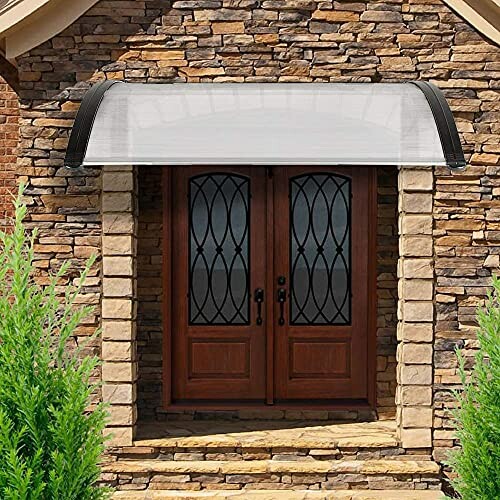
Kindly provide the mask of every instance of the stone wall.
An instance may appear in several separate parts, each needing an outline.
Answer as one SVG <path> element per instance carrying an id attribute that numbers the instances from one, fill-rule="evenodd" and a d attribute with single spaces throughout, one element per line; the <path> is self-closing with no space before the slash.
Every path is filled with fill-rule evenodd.
<path id="1" fill-rule="evenodd" d="M 434 368 L 430 370 L 434 386 L 434 441 L 436 457 L 442 458 L 445 450 L 454 444 L 446 411 L 451 399 L 449 391 L 457 382 L 454 345 L 463 345 L 470 353 L 474 347 L 474 309 L 483 302 L 491 271 L 497 269 L 500 250 L 498 224 L 499 169 L 498 50 L 438 0 L 336 1 L 291 0 L 209 0 L 149 1 L 103 0 L 58 36 L 19 58 L 21 106 L 19 176 L 30 183 L 28 192 L 32 222 L 41 228 L 37 257 L 41 278 L 47 269 L 57 267 L 62 259 L 75 258 L 75 268 L 81 266 L 85 257 L 100 248 L 100 169 L 82 169 L 70 172 L 62 167 L 69 131 L 82 96 L 93 81 L 109 78 L 140 82 L 312 81 L 357 82 L 399 81 L 409 79 L 431 80 L 443 89 L 451 105 L 471 167 L 463 174 L 451 177 L 445 168 L 436 170 L 434 178 L 434 249 L 436 284 L 434 295 L 435 335 Z M 99 304 L 100 287 L 98 269 L 81 300 Z M 82 330 L 83 334 L 98 323 L 98 310 Z"/>
<path id="2" fill-rule="evenodd" d="M 398 286 L 397 277 L 397 265 L 399 253 L 398 242 L 397 210 L 398 202 L 398 172 L 396 168 L 378 168 L 378 201 L 377 216 L 378 220 L 377 241 L 377 295 L 378 299 L 377 314 L 377 408 L 380 418 L 393 417 L 395 412 L 396 376 L 396 355 L 397 339 L 396 335 L 397 319 Z"/>
<path id="3" fill-rule="evenodd" d="M 161 282 L 162 264 L 162 199 L 160 167 L 145 167 L 139 176 L 138 197 L 139 208 L 138 223 L 137 289 L 138 293 L 137 337 L 138 359 L 138 398 L 139 420 L 162 420 L 175 418 L 176 413 L 166 414 L 162 409 L 162 286 Z M 377 291 L 378 299 L 377 322 L 377 412 L 381 418 L 389 418 L 395 415 L 396 371 L 397 279 L 398 243 L 397 210 L 397 168 L 378 168 L 378 192 Z M 355 412 L 330 412 L 330 417 L 358 419 L 366 419 L 366 414 L 359 415 Z M 294 412 L 264 412 L 263 414 L 274 418 L 298 415 Z M 181 412 L 182 418 L 196 418 L 195 412 Z M 328 412 L 316 412 L 318 418 L 328 417 Z M 220 418 L 229 418 L 231 412 L 221 412 Z M 233 412 L 232 417 L 245 415 Z"/>
<path id="4" fill-rule="evenodd" d="M 16 149 L 18 140 L 19 126 L 18 120 L 19 114 L 18 96 L 14 90 L 5 79 L 0 76 L 0 229 L 6 227 L 9 223 L 7 219 L 13 215 L 11 194 L 15 191 L 16 180 L 15 176 L 16 158 Z"/>

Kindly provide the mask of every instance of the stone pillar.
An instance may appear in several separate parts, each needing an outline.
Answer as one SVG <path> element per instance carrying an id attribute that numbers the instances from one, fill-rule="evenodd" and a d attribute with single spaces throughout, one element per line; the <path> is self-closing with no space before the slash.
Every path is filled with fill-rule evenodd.
<path id="1" fill-rule="evenodd" d="M 398 321 L 397 380 L 398 384 L 396 396 L 398 435 L 404 448 L 430 448 L 432 444 L 433 411 L 432 404 L 434 308 L 433 299 L 434 274 L 433 261 L 433 169 L 403 167 L 399 173 L 399 236 L 400 256 L 398 266 Z"/>
<path id="2" fill-rule="evenodd" d="M 102 319 L 102 393 L 103 401 L 109 403 L 110 420 L 105 433 L 113 435 L 108 446 L 127 446 L 132 444 L 137 417 L 136 399 L 137 387 L 136 323 L 137 306 L 136 297 L 137 213 L 136 178 L 133 166 L 104 166 L 102 177 L 102 248 L 103 262 Z"/>

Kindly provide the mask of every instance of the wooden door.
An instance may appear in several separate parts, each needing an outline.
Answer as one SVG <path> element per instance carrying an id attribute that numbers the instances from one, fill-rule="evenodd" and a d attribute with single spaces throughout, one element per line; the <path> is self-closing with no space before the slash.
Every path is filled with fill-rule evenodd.
<path id="1" fill-rule="evenodd" d="M 311 400 L 365 400 L 368 396 L 369 261 L 376 258 L 371 252 L 369 219 L 371 175 L 375 169 L 357 168 L 340 168 L 282 167 L 274 169 L 275 233 L 275 296 L 276 300 L 274 329 L 275 345 L 275 397 L 276 401 Z"/>
<path id="2" fill-rule="evenodd" d="M 265 401 L 265 325 L 262 319 L 264 304 L 256 302 L 264 299 L 266 260 L 266 239 L 262 229 L 265 218 L 265 168 L 221 168 L 187 167 L 173 169 L 172 250 L 172 365 L 172 394 L 175 401 Z"/>
<path id="3" fill-rule="evenodd" d="M 171 215 L 168 219 L 169 263 L 167 279 L 170 283 L 169 336 L 166 340 L 166 398 L 179 405 L 238 408 L 240 403 L 262 405 L 350 405 L 374 400 L 375 380 L 375 363 L 373 318 L 375 306 L 375 258 L 374 229 L 376 225 L 376 170 L 368 168 L 298 167 L 223 167 L 178 167 L 170 170 Z"/>

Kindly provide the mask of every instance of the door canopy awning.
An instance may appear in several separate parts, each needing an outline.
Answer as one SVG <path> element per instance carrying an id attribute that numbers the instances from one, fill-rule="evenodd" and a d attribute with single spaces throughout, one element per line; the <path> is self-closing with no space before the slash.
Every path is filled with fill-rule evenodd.
<path id="1" fill-rule="evenodd" d="M 465 167 L 465 161 L 455 123 L 449 107 L 441 91 L 435 86 L 426 82 L 367 84 L 362 83 L 191 84 L 140 84 L 106 81 L 92 87 L 85 96 L 78 112 L 70 138 L 65 163 L 69 167 L 101 165 L 276 165 L 396 165 Z"/>

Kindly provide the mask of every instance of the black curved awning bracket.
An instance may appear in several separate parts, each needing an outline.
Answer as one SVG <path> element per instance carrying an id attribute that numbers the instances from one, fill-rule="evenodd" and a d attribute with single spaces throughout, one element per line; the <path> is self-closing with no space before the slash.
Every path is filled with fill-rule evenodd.
<path id="1" fill-rule="evenodd" d="M 65 158 L 64 165 L 69 168 L 78 168 L 83 164 L 92 128 L 100 105 L 107 90 L 115 84 L 121 82 L 114 80 L 106 80 L 93 86 L 86 92 L 76 116 L 72 129 L 69 140 Z"/>
<path id="2" fill-rule="evenodd" d="M 450 108 L 441 90 L 431 83 L 422 81 L 412 81 L 411 83 L 417 86 L 425 96 L 433 115 L 437 128 L 446 162 L 449 168 L 456 170 L 461 170 L 465 168 L 466 164 L 456 125 Z"/>

